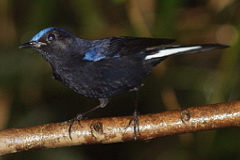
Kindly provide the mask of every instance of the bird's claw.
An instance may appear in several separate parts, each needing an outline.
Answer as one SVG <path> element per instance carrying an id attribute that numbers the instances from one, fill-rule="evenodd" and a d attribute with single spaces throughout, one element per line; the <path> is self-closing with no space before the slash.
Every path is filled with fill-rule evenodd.
<path id="1" fill-rule="evenodd" d="M 134 136 L 134 140 L 137 140 L 137 135 L 141 135 L 139 128 L 139 124 L 138 113 L 137 111 L 134 111 L 133 117 L 131 118 L 126 128 L 130 127 L 132 122 L 133 122 Z"/>
<path id="2" fill-rule="evenodd" d="M 83 114 L 78 114 L 77 116 L 73 118 L 68 121 L 70 123 L 69 125 L 68 134 L 69 132 L 69 137 L 72 141 L 71 131 L 72 133 L 72 127 L 75 121 L 78 121 L 78 123 L 82 128 L 82 126 L 80 122 L 83 118 Z"/>

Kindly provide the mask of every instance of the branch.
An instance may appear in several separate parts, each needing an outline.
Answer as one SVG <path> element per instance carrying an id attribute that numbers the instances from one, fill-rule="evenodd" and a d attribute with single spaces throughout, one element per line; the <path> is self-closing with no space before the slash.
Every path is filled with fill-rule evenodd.
<path id="1" fill-rule="evenodd" d="M 72 128 L 72 134 L 71 132 L 72 139 L 69 138 L 68 127 L 69 129 L 69 123 L 59 123 L 49 124 L 31 127 L 10 129 L 0 131 L 0 155 L 23 151 L 26 151 L 36 149 L 61 147 L 66 146 L 71 146 L 85 144 L 108 143 L 112 143 L 130 141 L 134 140 L 134 132 L 132 124 L 128 127 L 131 117 L 115 117 L 111 118 L 107 118 L 87 120 L 82 120 L 80 126 L 76 121 Z M 234 102 L 215 104 L 189 108 L 182 110 L 162 112 L 162 113 L 143 115 L 139 116 L 139 124 L 140 134 L 136 135 L 138 140 L 147 140 L 160 137 L 184 133 L 228 127 L 240 127 L 240 101 L 236 101 Z"/>

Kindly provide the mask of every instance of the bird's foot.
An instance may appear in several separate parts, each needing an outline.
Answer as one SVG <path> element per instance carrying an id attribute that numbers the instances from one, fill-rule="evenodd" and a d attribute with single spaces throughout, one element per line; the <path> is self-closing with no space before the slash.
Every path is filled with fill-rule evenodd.
<path id="1" fill-rule="evenodd" d="M 126 128 L 130 127 L 132 122 L 133 122 L 134 136 L 134 140 L 137 140 L 137 135 L 141 135 L 139 128 L 139 125 L 138 112 L 135 110 L 133 114 L 133 116 L 130 120 L 128 126 Z"/>
<path id="2" fill-rule="evenodd" d="M 68 122 L 70 123 L 68 131 L 69 133 L 69 138 L 72 139 L 71 134 L 72 127 L 75 121 L 78 121 L 78 123 L 81 127 L 81 125 L 80 121 L 84 119 L 82 118 L 89 113 L 90 113 L 98 109 L 99 108 L 104 108 L 108 103 L 108 98 L 99 98 L 100 104 L 97 106 L 83 113 L 79 114 L 75 117 L 74 118 L 69 120 Z"/>
<path id="3" fill-rule="evenodd" d="M 81 125 L 80 121 L 82 120 L 84 115 L 82 114 L 78 114 L 78 115 L 68 121 L 70 123 L 69 125 L 68 134 L 69 132 L 69 137 L 72 141 L 71 133 L 72 129 L 72 127 L 75 121 L 78 121 L 78 123 L 81 127 Z"/>

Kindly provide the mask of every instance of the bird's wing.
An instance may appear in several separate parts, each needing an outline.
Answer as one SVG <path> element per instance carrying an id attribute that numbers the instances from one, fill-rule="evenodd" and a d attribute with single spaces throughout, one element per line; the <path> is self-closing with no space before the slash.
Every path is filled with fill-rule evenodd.
<path id="1" fill-rule="evenodd" d="M 93 61 L 98 61 L 105 58 L 115 57 L 119 57 L 137 53 L 142 51 L 146 49 L 147 48 L 155 46 L 164 45 L 172 43 L 176 40 L 172 39 L 152 38 L 132 37 L 126 37 L 122 36 L 124 37 L 112 37 L 94 41 L 90 49 L 86 52 L 84 57 L 83 58 L 84 60 Z"/>
<path id="2" fill-rule="evenodd" d="M 109 44 L 108 52 L 110 53 L 109 56 L 113 56 L 116 54 L 118 54 L 122 56 L 127 55 L 133 54 L 138 52 L 142 51 L 147 48 L 150 47 L 156 46 L 169 44 L 174 42 L 176 40 L 172 39 L 154 38 L 133 37 L 112 37 L 110 41 L 110 46 Z"/>

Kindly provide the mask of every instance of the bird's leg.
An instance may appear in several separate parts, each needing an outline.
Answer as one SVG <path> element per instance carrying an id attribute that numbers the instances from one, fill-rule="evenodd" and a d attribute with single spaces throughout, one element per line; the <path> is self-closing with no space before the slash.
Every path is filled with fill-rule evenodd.
<path id="1" fill-rule="evenodd" d="M 138 113 L 138 105 L 139 93 L 137 89 L 135 93 L 136 93 L 135 97 L 136 95 L 135 102 L 135 108 L 133 114 L 133 116 L 129 122 L 128 126 L 126 127 L 129 127 L 133 121 L 134 133 L 134 139 L 137 140 L 137 134 L 141 135 L 140 134 L 139 126 Z"/>
<path id="2" fill-rule="evenodd" d="M 99 98 L 100 104 L 97 106 L 83 113 L 79 114 L 75 117 L 74 118 L 69 120 L 70 125 L 69 128 L 68 132 L 69 130 L 69 135 L 70 139 L 72 139 L 71 134 L 71 130 L 74 122 L 77 121 L 78 121 L 79 125 L 80 123 L 80 122 L 83 118 L 83 116 L 87 115 L 87 114 L 96 110 L 100 108 L 104 108 L 108 103 L 108 101 L 109 103 L 108 98 Z"/>
<path id="3" fill-rule="evenodd" d="M 71 120 L 69 121 L 79 121 L 80 122 L 83 118 L 83 116 L 87 115 L 87 114 L 96 110 L 100 108 L 104 108 L 108 103 L 108 98 L 99 98 L 100 104 L 97 106 L 83 113 L 79 114 Z"/>

